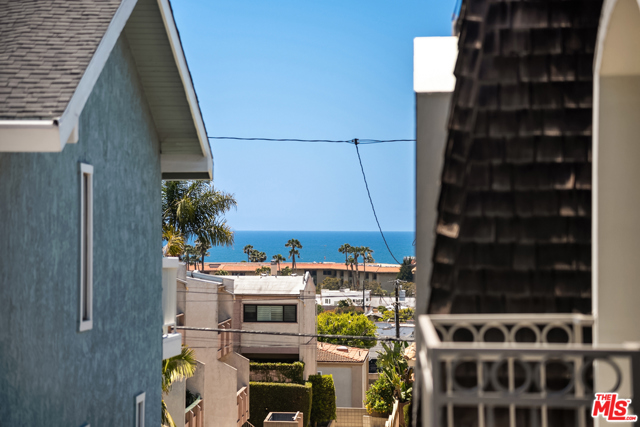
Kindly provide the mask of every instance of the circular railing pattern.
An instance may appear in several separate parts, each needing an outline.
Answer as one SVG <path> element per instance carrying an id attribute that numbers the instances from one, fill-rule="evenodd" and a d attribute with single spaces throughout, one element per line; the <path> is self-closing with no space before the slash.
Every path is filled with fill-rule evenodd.
<path id="1" fill-rule="evenodd" d="M 495 340 L 487 341 L 487 333 L 492 332 L 495 336 L 495 331 L 502 334 L 503 340 L 497 342 L 520 343 L 530 342 L 535 343 L 571 343 L 576 342 L 576 333 L 575 328 L 582 328 L 582 325 L 576 325 L 569 322 L 552 322 L 543 324 L 539 324 L 534 322 L 523 322 L 505 323 L 495 321 L 486 323 L 478 324 L 466 322 L 462 322 L 449 325 L 445 325 L 440 323 L 433 323 L 438 335 L 443 342 L 496 342 Z M 525 336 L 535 337 L 533 341 L 524 340 L 518 337 L 519 332 Z M 550 335 L 558 335 L 558 331 L 562 333 L 563 339 L 558 341 L 556 336 L 550 341 Z M 473 339 L 460 339 L 460 337 L 470 337 Z"/>
<path id="2" fill-rule="evenodd" d="M 615 379 L 613 387 L 605 392 L 616 392 L 620 387 L 622 380 L 622 370 L 611 358 L 604 356 L 576 356 L 566 357 L 555 355 L 543 355 L 536 359 L 529 355 L 525 359 L 524 355 L 497 355 L 495 359 L 488 359 L 479 360 L 477 356 L 470 354 L 460 354 L 449 360 L 450 365 L 447 370 L 446 381 L 452 391 L 468 394 L 476 394 L 491 388 L 496 391 L 510 395 L 533 394 L 539 394 L 548 397 L 560 397 L 574 394 L 576 388 L 576 384 L 580 384 L 586 394 L 593 393 L 593 388 L 589 381 L 588 376 L 593 370 L 593 363 L 597 361 L 608 365 L 612 368 L 615 375 Z M 547 367 L 552 363 L 565 366 L 567 384 L 559 390 L 549 389 L 548 378 L 558 379 L 557 375 L 549 375 Z M 458 381 L 456 372 L 457 368 L 468 363 L 474 363 L 480 369 L 476 368 L 475 385 L 467 388 Z M 523 375 L 516 378 L 515 372 L 518 368 Z M 509 389 L 508 383 L 514 384 L 513 390 Z M 509 362 L 513 364 L 511 369 L 507 369 Z M 501 379 L 507 379 L 507 386 Z M 506 370 L 506 375 L 500 372 Z M 482 373 L 478 376 L 479 369 Z"/>

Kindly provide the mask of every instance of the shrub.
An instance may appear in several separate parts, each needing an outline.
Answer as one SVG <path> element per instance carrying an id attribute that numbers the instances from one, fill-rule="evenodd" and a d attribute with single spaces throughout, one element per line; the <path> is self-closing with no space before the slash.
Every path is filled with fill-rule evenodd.
<path id="1" fill-rule="evenodd" d="M 310 421 L 313 423 L 331 421 L 336 419 L 336 396 L 334 383 L 332 375 L 309 375 L 309 381 L 312 385 L 312 405 Z"/>
<path id="2" fill-rule="evenodd" d="M 403 409 L 404 418 L 405 426 L 411 426 L 412 408 L 412 403 L 410 402 L 404 406 Z"/>
<path id="3" fill-rule="evenodd" d="M 394 387 L 382 374 L 379 379 L 366 391 L 365 407 L 370 414 L 377 413 L 381 415 L 390 415 L 392 411 L 394 402 Z"/>
<path id="4" fill-rule="evenodd" d="M 317 323 L 318 333 L 322 335 L 337 335 L 364 336 L 375 337 L 377 329 L 374 323 L 362 314 L 350 313 L 337 313 L 337 308 L 335 312 L 326 312 L 320 313 L 317 317 Z M 376 345 L 376 340 L 318 338 L 318 341 L 363 348 L 370 348 Z"/>
<path id="5" fill-rule="evenodd" d="M 303 385 L 293 384 L 250 382 L 250 417 L 249 422 L 256 427 L 263 427 L 264 418 L 271 412 L 303 412 L 304 426 L 310 426 L 309 422 L 312 405 L 312 386 L 310 382 Z"/>
<path id="6" fill-rule="evenodd" d="M 274 383 L 287 383 L 304 384 L 304 379 L 303 375 L 304 371 L 304 362 L 282 363 L 262 363 L 250 362 L 250 380 L 254 381 Z"/>

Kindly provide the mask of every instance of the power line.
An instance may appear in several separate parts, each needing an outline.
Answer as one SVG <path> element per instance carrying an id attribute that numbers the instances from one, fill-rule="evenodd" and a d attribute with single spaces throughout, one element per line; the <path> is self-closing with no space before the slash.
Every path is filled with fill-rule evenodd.
<path id="1" fill-rule="evenodd" d="M 211 328 L 207 328 L 183 326 L 176 326 L 176 329 L 209 332 L 220 332 L 245 334 L 266 335 L 291 336 L 296 337 L 306 337 L 317 338 L 338 339 L 364 340 L 381 341 L 403 341 L 412 342 L 415 340 L 407 339 L 403 339 L 392 337 L 351 336 L 347 335 L 310 334 L 306 333 L 296 333 L 267 331 L 257 331 L 234 329 Z"/>
<path id="2" fill-rule="evenodd" d="M 354 139 L 353 142 L 356 149 L 357 154 L 364 181 L 366 189 L 372 209 L 376 222 L 383 240 L 385 244 L 388 251 L 397 264 L 401 264 L 396 258 L 393 254 L 387 242 L 379 222 L 372 199 L 368 185 L 361 158 L 358 146 L 360 143 L 358 139 Z"/>
<path id="3" fill-rule="evenodd" d="M 386 140 L 370 139 L 333 140 L 323 139 L 304 139 L 282 138 L 272 138 L 250 137 L 239 137 L 213 136 L 209 136 L 208 139 L 227 140 L 252 141 L 284 142 L 294 142 L 317 143 L 325 143 L 348 144 L 355 145 L 354 141 L 358 141 L 358 144 L 362 144 L 366 145 L 373 144 L 399 142 L 414 142 L 416 139 L 390 139 Z"/>

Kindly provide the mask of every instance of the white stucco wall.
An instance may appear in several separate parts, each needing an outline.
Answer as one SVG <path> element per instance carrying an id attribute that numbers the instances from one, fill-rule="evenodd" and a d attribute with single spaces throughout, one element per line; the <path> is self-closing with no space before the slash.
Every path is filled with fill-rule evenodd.
<path id="1" fill-rule="evenodd" d="M 432 252 L 435 241 L 435 232 L 437 217 L 437 207 L 440 190 L 440 179 L 447 136 L 447 125 L 451 96 L 455 86 L 453 71 L 457 54 L 457 37 L 426 37 L 414 39 L 414 89 L 416 93 L 416 259 L 418 267 L 416 271 L 416 314 L 425 314 L 430 293 L 429 284 L 432 266 Z"/>
<path id="2" fill-rule="evenodd" d="M 364 408 L 365 393 L 368 385 L 368 358 L 362 363 L 346 363 L 342 362 L 338 363 L 318 362 L 317 369 L 324 375 L 332 375 L 336 392 L 336 405 L 339 407 Z"/>

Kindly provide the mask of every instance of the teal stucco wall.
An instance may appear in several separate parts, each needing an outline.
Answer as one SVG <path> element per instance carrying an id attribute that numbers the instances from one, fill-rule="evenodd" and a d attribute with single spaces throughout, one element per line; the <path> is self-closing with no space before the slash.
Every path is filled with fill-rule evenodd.
<path id="1" fill-rule="evenodd" d="M 126 39 L 121 35 L 81 115 L 78 144 L 67 144 L 62 153 L 38 153 L 0 154 L 0 426 L 81 426 L 87 422 L 93 427 L 134 426 L 136 394 L 146 392 L 146 426 L 160 426 L 162 344 L 161 339 L 161 179 L 159 145 L 154 126 Z M 79 245 L 80 187 L 79 161 L 94 166 L 94 318 L 92 331 L 79 332 Z"/>

